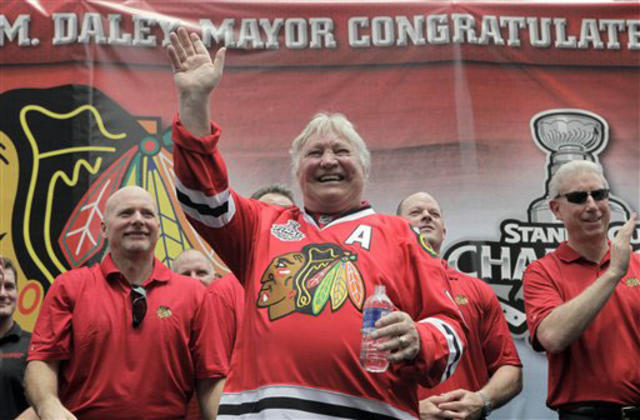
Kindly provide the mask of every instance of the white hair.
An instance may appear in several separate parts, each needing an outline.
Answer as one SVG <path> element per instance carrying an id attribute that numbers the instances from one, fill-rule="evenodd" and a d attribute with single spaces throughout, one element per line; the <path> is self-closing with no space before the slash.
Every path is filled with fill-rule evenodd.
<path id="1" fill-rule="evenodd" d="M 551 199 L 558 198 L 559 194 L 564 193 L 563 189 L 566 188 L 566 182 L 571 176 L 583 173 L 592 173 L 598 176 L 601 180 L 605 188 L 609 188 L 609 184 L 604 176 L 602 168 L 599 164 L 585 160 L 572 160 L 560 166 L 549 182 L 549 195 Z"/>
<path id="2" fill-rule="evenodd" d="M 371 161 L 370 153 L 364 141 L 355 129 L 354 125 L 342 114 L 338 113 L 318 113 L 312 119 L 301 133 L 293 141 L 289 151 L 292 162 L 292 171 L 295 178 L 299 166 L 300 158 L 300 154 L 304 146 L 310 137 L 315 134 L 320 135 L 326 135 L 330 133 L 338 135 L 346 140 L 355 147 L 358 159 L 362 166 L 365 177 L 366 179 L 370 171 Z"/>

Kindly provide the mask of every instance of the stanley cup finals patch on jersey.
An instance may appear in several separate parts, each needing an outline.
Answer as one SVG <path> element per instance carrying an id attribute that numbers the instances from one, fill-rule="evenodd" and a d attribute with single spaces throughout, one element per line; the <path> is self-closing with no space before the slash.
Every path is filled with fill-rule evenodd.
<path id="1" fill-rule="evenodd" d="M 286 224 L 280 225 L 274 224 L 271 228 L 271 232 L 274 236 L 282 241 L 299 241 L 306 237 L 299 229 L 300 225 L 297 221 L 293 220 L 288 220 Z"/>
<path id="2" fill-rule="evenodd" d="M 424 249 L 430 256 L 434 257 L 437 257 L 438 255 L 428 242 L 425 236 L 421 234 L 420 230 L 417 227 L 411 226 L 411 228 L 416 235 L 419 243 L 423 250 Z"/>
<path id="3" fill-rule="evenodd" d="M 273 258 L 262 276 L 256 304 L 259 308 L 268 307 L 269 320 L 275 320 L 295 312 L 308 314 L 316 316 L 322 313 L 329 301 L 332 313 L 339 310 L 348 300 L 361 312 L 365 296 L 365 287 L 363 278 L 356 264 L 357 255 L 334 244 L 325 243 L 305 245 L 300 252 L 290 252 Z"/>

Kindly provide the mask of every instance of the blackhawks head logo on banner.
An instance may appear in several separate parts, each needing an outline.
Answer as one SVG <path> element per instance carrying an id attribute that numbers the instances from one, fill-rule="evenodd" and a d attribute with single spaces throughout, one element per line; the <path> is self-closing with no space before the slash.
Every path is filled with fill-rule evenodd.
<path id="1" fill-rule="evenodd" d="M 115 190 L 127 185 L 139 185 L 148 190 L 158 204 L 162 235 L 156 247 L 156 257 L 168 264 L 184 249 L 195 247 L 213 257 L 212 252 L 190 227 L 176 201 L 172 167 L 170 130 L 161 130 L 159 118 L 150 117 L 134 117 L 97 89 L 78 85 L 66 85 L 50 89 L 24 89 L 8 91 L 0 95 L 2 122 L 0 129 L 0 173 L 3 210 L 0 220 L 0 253 L 14 260 L 17 266 L 20 292 L 16 317 L 25 328 L 32 329 L 41 302 L 52 281 L 62 272 L 100 261 L 108 248 L 100 234 L 100 225 L 106 201 Z M 224 272 L 223 266 L 216 260 L 219 271 Z"/>

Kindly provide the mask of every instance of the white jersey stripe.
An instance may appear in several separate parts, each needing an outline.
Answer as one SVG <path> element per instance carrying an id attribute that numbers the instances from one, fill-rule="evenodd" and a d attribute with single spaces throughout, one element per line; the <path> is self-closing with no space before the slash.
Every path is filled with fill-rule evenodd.
<path id="1" fill-rule="evenodd" d="M 421 323 L 428 323 L 435 326 L 444 336 L 448 346 L 449 354 L 446 366 L 440 381 L 443 382 L 449 378 L 453 373 L 462 357 L 463 348 L 462 341 L 456 332 L 454 328 L 444 321 L 438 318 L 431 317 L 418 321 Z"/>
<path id="2" fill-rule="evenodd" d="M 367 208 L 360 211 L 358 211 L 336 219 L 321 228 L 317 224 L 311 215 L 303 211 L 305 221 L 314 226 L 320 230 L 323 230 L 341 223 L 347 222 L 359 219 L 376 213 L 372 208 Z"/>
<path id="3" fill-rule="evenodd" d="M 220 403 L 221 411 L 217 418 L 223 419 L 232 417 L 224 415 L 223 406 L 238 406 L 242 404 L 248 404 L 257 403 L 261 401 L 278 399 L 279 398 L 297 400 L 302 404 L 306 401 L 310 403 L 323 403 L 329 405 L 354 409 L 369 413 L 374 417 L 378 415 L 386 417 L 401 419 L 416 419 L 414 415 L 396 408 L 384 402 L 332 391 L 318 389 L 292 385 L 273 385 L 235 393 L 223 393 Z M 255 413 L 242 413 L 243 418 L 253 419 L 264 418 L 269 410 L 269 417 L 276 418 L 287 418 L 286 415 L 294 415 L 302 411 L 286 407 L 280 407 L 276 405 Z M 292 418 L 306 418 L 321 419 L 326 418 L 326 414 L 303 411 L 307 417 L 296 416 Z"/>
<path id="4" fill-rule="evenodd" d="M 265 420 L 269 419 L 290 420 L 331 420 L 340 419 L 338 417 L 306 412 L 298 410 L 274 409 L 266 409 L 256 413 L 250 413 L 239 415 L 219 415 L 215 418 L 223 420 L 227 419 L 242 420 Z"/>

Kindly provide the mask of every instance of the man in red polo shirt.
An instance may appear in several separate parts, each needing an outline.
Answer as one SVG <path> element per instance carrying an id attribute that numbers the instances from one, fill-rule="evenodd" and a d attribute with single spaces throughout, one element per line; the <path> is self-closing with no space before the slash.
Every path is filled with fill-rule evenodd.
<path id="1" fill-rule="evenodd" d="M 205 317 L 200 309 L 206 289 L 197 280 L 176 274 L 154 257 L 154 250 L 159 234 L 159 221 L 156 207 L 149 194 L 141 187 L 129 186 L 118 191 L 107 200 L 102 227 L 102 235 L 109 243 L 109 252 L 101 264 L 69 271 L 59 276 L 52 284 L 46 296 L 33 333 L 25 379 L 28 397 L 41 419 L 131 419 L 135 418 L 154 419 L 182 418 L 187 402 L 196 387 L 207 418 L 215 416 L 206 409 L 216 403 L 209 400 L 214 393 L 213 382 L 207 378 L 216 373 L 209 359 L 203 325 Z"/>
<path id="2" fill-rule="evenodd" d="M 212 263 L 203 253 L 195 249 L 189 249 L 181 253 L 173 262 L 173 270 L 177 273 L 195 278 L 208 288 L 203 303 L 206 307 L 204 311 L 208 314 L 204 321 L 207 334 L 213 338 L 214 344 L 210 348 L 209 358 L 215 362 L 217 373 L 215 377 L 217 391 L 222 391 L 228 371 L 237 331 L 241 323 L 244 306 L 244 290 L 235 276 L 228 274 L 220 278 L 216 278 L 216 273 Z M 189 401 L 185 420 L 193 420 L 203 418 L 195 397 Z M 218 394 L 215 399 L 220 399 Z"/>
<path id="3" fill-rule="evenodd" d="M 549 183 L 550 208 L 565 227 L 568 239 L 553 252 L 530 264 L 523 277 L 526 314 L 532 343 L 535 349 L 546 351 L 549 364 L 549 375 L 547 405 L 559 412 L 560 419 L 638 419 L 640 400 L 640 298 L 640 255 L 631 252 L 630 239 L 635 228 L 636 218 L 635 214 L 622 226 L 612 241 L 607 242 L 610 214 L 608 198 L 609 188 L 600 166 L 592 162 L 579 160 L 566 163 L 559 168 Z"/>
<path id="4" fill-rule="evenodd" d="M 456 371 L 449 379 L 433 388 L 418 388 L 421 420 L 448 418 L 474 419 L 487 416 L 491 410 L 505 404 L 517 395 L 522 390 L 522 366 L 500 305 L 491 287 L 482 280 L 463 274 L 450 267 L 443 261 L 454 299 L 463 314 L 469 328 L 468 337 L 468 347 Z M 409 221 L 422 235 L 438 254 L 446 232 L 440 206 L 432 196 L 425 192 L 418 192 L 407 197 L 398 204 L 397 214 Z"/>

